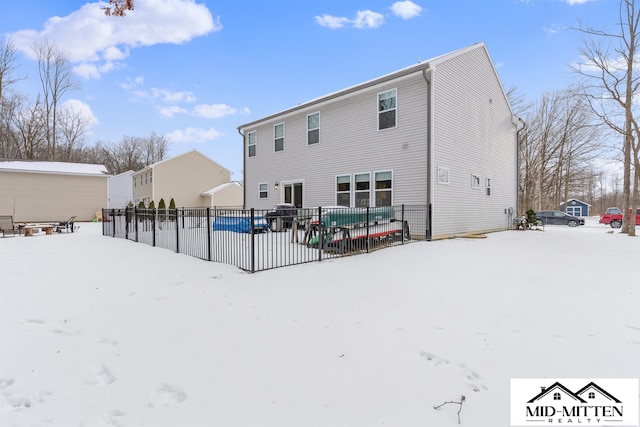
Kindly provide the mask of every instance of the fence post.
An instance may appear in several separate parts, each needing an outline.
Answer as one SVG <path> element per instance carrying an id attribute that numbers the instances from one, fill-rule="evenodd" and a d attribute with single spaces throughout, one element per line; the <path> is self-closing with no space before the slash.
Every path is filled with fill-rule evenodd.
<path id="1" fill-rule="evenodd" d="M 370 208 L 368 205 L 366 208 L 366 247 L 366 253 L 370 253 L 370 224 L 369 220 L 370 214 Z"/>
<path id="2" fill-rule="evenodd" d="M 135 233 L 135 242 L 139 242 L 139 236 L 138 213 L 138 209 L 136 206 L 134 209 Z"/>
<path id="3" fill-rule="evenodd" d="M 322 206 L 318 207 L 318 227 L 317 231 L 318 233 L 318 261 L 322 261 L 322 250 L 324 243 L 323 223 L 322 212 Z"/>
<path id="4" fill-rule="evenodd" d="M 207 253 L 208 261 L 212 261 L 212 253 L 211 248 L 212 232 L 211 215 L 211 211 L 210 207 L 207 207 L 206 211 L 207 219 L 206 223 L 207 225 Z"/>
<path id="5" fill-rule="evenodd" d="M 176 253 L 180 253 L 179 238 L 180 234 L 179 233 L 179 213 L 180 209 L 175 209 L 175 215 L 176 243 Z"/>
<path id="6" fill-rule="evenodd" d="M 401 206 L 401 244 L 404 244 L 405 238 L 404 232 L 405 230 L 404 226 L 405 224 L 405 206 L 403 203 Z"/>
<path id="7" fill-rule="evenodd" d="M 255 273 L 255 243 L 254 222 L 255 208 L 251 208 L 250 213 L 250 231 L 251 235 L 250 242 L 250 260 L 251 270 L 250 268 L 251 273 Z"/>
<path id="8" fill-rule="evenodd" d="M 152 240 L 152 246 L 155 247 L 156 245 L 156 210 L 155 208 L 151 210 L 152 220 L 152 231 L 153 235 Z"/>

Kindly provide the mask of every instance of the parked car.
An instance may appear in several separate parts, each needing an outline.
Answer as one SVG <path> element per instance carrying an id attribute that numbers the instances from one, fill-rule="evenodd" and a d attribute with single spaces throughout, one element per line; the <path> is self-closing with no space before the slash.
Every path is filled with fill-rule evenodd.
<path id="1" fill-rule="evenodd" d="M 288 203 L 283 203 L 275 205 L 270 211 L 266 212 L 265 217 L 270 226 L 272 231 L 279 231 L 278 222 L 278 218 L 280 218 L 282 222 L 282 229 L 289 229 L 292 227 L 293 221 L 296 218 L 298 211 L 295 205 Z"/>
<path id="2" fill-rule="evenodd" d="M 600 215 L 599 222 L 599 223 L 604 224 L 610 224 L 613 218 L 614 219 L 621 218 L 622 211 L 617 207 L 610 207 L 606 209 L 604 213 Z"/>
<path id="3" fill-rule="evenodd" d="M 574 227 L 585 224 L 584 218 L 576 217 L 565 213 L 560 211 L 540 211 L 536 213 L 536 218 L 538 225 L 567 225 L 570 227 Z"/>
<path id="4" fill-rule="evenodd" d="M 600 215 L 599 223 L 605 224 L 609 224 L 613 228 L 621 228 L 623 220 L 623 216 L 621 210 L 617 208 L 608 208 L 604 214 Z M 640 226 L 640 208 L 636 208 L 636 213 L 635 224 Z M 633 214 L 631 207 L 628 212 L 629 219 Z M 617 212 L 613 211 L 609 212 L 610 209 L 617 209 Z"/>

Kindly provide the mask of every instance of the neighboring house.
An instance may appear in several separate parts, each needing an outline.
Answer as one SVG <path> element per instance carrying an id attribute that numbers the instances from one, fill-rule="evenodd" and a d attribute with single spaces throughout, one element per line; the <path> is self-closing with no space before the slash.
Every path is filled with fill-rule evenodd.
<path id="1" fill-rule="evenodd" d="M 107 208 L 112 209 L 119 209 L 127 207 L 128 203 L 133 202 L 133 194 L 132 177 L 135 172 L 133 171 L 127 171 L 120 174 L 113 176 L 108 179 L 108 195 Z"/>
<path id="2" fill-rule="evenodd" d="M 585 202 L 581 201 L 577 199 L 569 199 L 567 203 L 566 210 L 565 212 L 565 205 L 564 202 L 560 204 L 560 208 L 559 210 L 573 216 L 579 217 L 583 216 L 589 216 L 590 209 L 591 205 Z"/>
<path id="3" fill-rule="evenodd" d="M 243 208 L 243 204 L 244 190 L 241 184 L 235 181 L 223 184 L 202 193 L 203 198 L 209 198 L 209 203 L 205 206 L 217 207 L 227 207 L 241 209 Z"/>
<path id="4" fill-rule="evenodd" d="M 132 174 L 133 188 L 133 201 L 136 207 L 142 200 L 146 206 L 153 200 L 157 208 L 160 199 L 164 199 L 167 208 L 172 197 L 177 207 L 197 207 L 210 206 L 211 200 L 210 195 L 203 195 L 203 193 L 220 185 L 231 182 L 231 172 L 214 161 L 205 156 L 196 150 L 192 150 L 183 154 L 150 165 Z M 242 205 L 242 196 L 236 204 Z"/>
<path id="5" fill-rule="evenodd" d="M 38 161 L 0 161 L 0 215 L 13 215 L 14 221 L 24 222 L 64 221 L 75 215 L 77 221 L 92 221 L 96 216 L 96 212 L 106 206 L 107 202 L 108 173 L 104 165 Z"/>
<path id="6" fill-rule="evenodd" d="M 338 205 L 356 207 L 399 205 L 403 204 L 429 206 L 431 210 L 424 224 L 423 236 L 428 239 L 449 237 L 462 233 L 501 230 L 510 227 L 517 201 L 517 132 L 525 124 L 514 115 L 484 42 L 471 46 L 310 101 L 273 115 L 242 125 L 238 129 L 244 138 L 244 169 L 245 207 L 267 209 L 280 202 L 292 203 L 299 207 Z"/>

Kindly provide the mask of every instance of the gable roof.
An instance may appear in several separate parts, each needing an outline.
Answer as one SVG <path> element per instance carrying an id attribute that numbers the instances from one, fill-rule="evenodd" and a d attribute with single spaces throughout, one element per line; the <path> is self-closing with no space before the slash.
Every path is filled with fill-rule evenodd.
<path id="1" fill-rule="evenodd" d="M 0 170 L 7 171 L 34 173 L 45 173 L 62 174 L 92 176 L 107 176 L 109 173 L 104 165 L 76 163 L 63 162 L 35 161 L 22 160 L 18 161 L 0 161 Z"/>
<path id="2" fill-rule="evenodd" d="M 569 202 L 569 203 L 573 201 L 580 203 L 587 206 L 591 206 L 591 205 L 585 202 L 575 198 L 571 198 L 566 201 Z M 560 205 L 560 206 L 564 206 L 564 202 L 563 201 Z"/>
<path id="3" fill-rule="evenodd" d="M 177 155 L 170 158 L 164 159 L 149 165 L 135 172 L 136 174 L 153 168 L 159 165 L 187 155 L 195 152 L 202 157 L 213 163 L 219 167 L 225 170 L 230 172 L 230 170 L 221 165 L 217 162 L 206 156 L 197 150 L 193 149 L 191 150 Z"/>
<path id="4" fill-rule="evenodd" d="M 496 78 L 500 82 L 497 72 L 484 42 L 480 42 L 470 46 L 442 55 L 433 58 L 427 61 L 421 61 L 416 64 L 406 67 L 391 73 L 323 96 L 319 97 L 285 110 L 239 126 L 237 131 L 241 132 L 247 128 L 253 127 L 260 123 L 291 114 L 303 109 L 354 93 L 361 90 L 402 77 L 436 67 L 437 65 L 475 49 L 483 49 L 490 61 Z M 511 108 L 508 102 L 509 108 Z"/>

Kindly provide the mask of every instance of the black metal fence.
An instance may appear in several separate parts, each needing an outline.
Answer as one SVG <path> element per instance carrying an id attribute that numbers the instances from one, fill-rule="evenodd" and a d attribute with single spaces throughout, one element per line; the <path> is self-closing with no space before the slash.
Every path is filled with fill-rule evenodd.
<path id="1" fill-rule="evenodd" d="M 419 205 L 402 205 L 400 206 L 360 208 L 326 208 L 300 209 L 293 213 L 280 213 L 270 210 L 244 210 L 213 207 L 199 208 L 157 209 L 128 208 L 124 209 L 103 209 L 103 235 L 125 239 L 171 250 L 205 260 L 230 264 L 249 272 L 253 272 L 326 259 L 334 257 L 368 252 L 389 246 L 407 243 L 412 240 L 428 238 L 427 228 L 427 207 Z"/>

